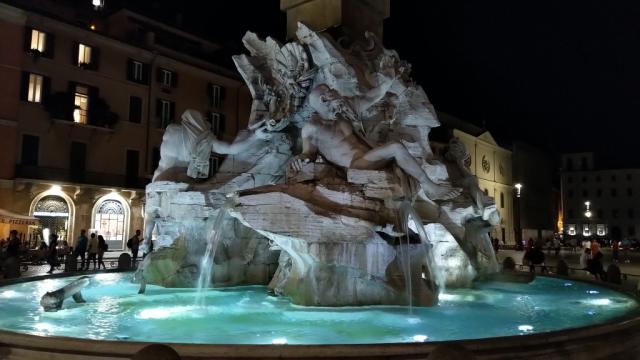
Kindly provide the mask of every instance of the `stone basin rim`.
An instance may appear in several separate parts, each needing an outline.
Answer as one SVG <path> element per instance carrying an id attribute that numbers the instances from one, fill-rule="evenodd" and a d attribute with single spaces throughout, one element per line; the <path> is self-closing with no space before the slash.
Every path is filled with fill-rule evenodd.
<path id="1" fill-rule="evenodd" d="M 553 351 L 583 351 L 588 355 L 592 349 L 584 346 L 589 343 L 604 350 L 614 351 L 611 346 L 604 346 L 607 342 L 624 334 L 630 341 L 625 342 L 612 355 L 624 351 L 634 351 L 640 349 L 640 309 L 623 316 L 602 323 L 582 327 L 524 335 L 415 343 L 332 344 L 295 345 L 251 344 L 210 344 L 164 343 L 172 347 L 182 356 L 189 359 L 244 358 L 321 358 L 325 359 L 352 358 L 423 358 L 439 345 L 448 344 L 462 345 L 481 359 L 485 353 L 493 358 L 499 353 L 507 358 L 519 358 L 545 354 L 555 358 Z M 47 353 L 54 359 L 63 359 L 72 354 L 79 355 L 78 359 L 87 358 L 129 358 L 142 348 L 155 342 L 83 339 L 79 338 L 56 336 L 41 336 L 0 329 L 0 358 L 14 353 L 16 359 L 27 354 L 35 355 L 34 359 Z M 53 278 L 71 277 L 86 274 L 113 273 L 132 272 L 119 270 L 108 270 L 103 272 L 89 273 L 69 273 L 4 280 L 0 281 L 0 288 L 9 285 Z M 563 279 L 569 281 L 587 283 L 612 289 L 631 296 L 638 301 L 638 296 L 614 284 L 585 280 L 578 280 L 561 276 L 544 275 L 548 277 Z M 14 359 L 9 355 L 8 359 Z"/>

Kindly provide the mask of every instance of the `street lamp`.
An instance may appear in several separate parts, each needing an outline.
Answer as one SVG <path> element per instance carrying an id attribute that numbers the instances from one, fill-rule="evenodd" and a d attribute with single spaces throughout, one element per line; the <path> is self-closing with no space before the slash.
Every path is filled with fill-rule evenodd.
<path id="1" fill-rule="evenodd" d="M 523 186 L 521 183 L 517 183 L 513 185 L 515 189 L 516 189 L 513 214 L 514 218 L 514 226 L 516 241 L 516 248 L 521 250 L 522 244 L 522 240 L 521 217 L 521 208 L 520 204 L 521 192 Z"/>
<path id="2" fill-rule="evenodd" d="M 590 205 L 591 205 L 590 201 L 586 201 L 585 204 L 586 208 L 585 215 L 588 219 L 589 218 L 592 216 L 592 212 L 590 210 Z"/>
<path id="3" fill-rule="evenodd" d="M 523 186 L 521 183 L 517 183 L 513 186 L 516 188 L 516 197 L 519 198 L 520 198 L 521 194 L 521 190 Z"/>
<path id="4" fill-rule="evenodd" d="M 104 6 L 104 0 L 92 0 L 92 5 L 94 6 L 95 10 L 99 10 L 103 8 Z"/>

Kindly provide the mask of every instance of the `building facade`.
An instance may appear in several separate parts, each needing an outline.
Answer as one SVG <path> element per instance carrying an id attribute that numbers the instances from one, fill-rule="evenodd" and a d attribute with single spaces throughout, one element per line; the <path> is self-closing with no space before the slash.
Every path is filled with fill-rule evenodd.
<path id="1" fill-rule="evenodd" d="M 562 196 L 563 228 L 564 235 L 569 238 L 600 238 L 611 239 L 611 232 L 618 232 L 622 237 L 631 238 L 636 238 L 640 229 L 640 169 L 599 169 L 596 165 L 593 153 L 574 153 L 562 155 L 561 192 Z"/>
<path id="2" fill-rule="evenodd" d="M 24 230 L 23 237 L 34 242 L 43 237 L 43 230 L 54 231 L 72 244 L 82 228 L 95 231 L 107 239 L 110 249 L 123 249 L 127 239 L 143 225 L 144 190 L 159 160 L 163 132 L 167 125 L 179 121 L 180 114 L 187 109 L 195 109 L 204 113 L 217 137 L 230 141 L 247 122 L 250 97 L 240 78 L 230 71 L 214 65 L 210 59 L 219 46 L 124 9 L 103 17 L 96 15 L 84 23 L 71 23 L 53 14 L 0 3 L 0 75 L 5 80 L 0 92 L 0 131 L 3 135 L 0 163 L 0 207 L 15 213 L 37 217 L 40 224 Z M 212 163 L 217 164 L 219 159 L 213 156 Z"/>
<path id="3" fill-rule="evenodd" d="M 494 198 L 501 216 L 500 225 L 493 230 L 492 237 L 496 237 L 504 244 L 511 245 L 515 244 L 514 215 L 513 187 L 512 178 L 512 164 L 511 151 L 499 146 L 487 130 L 476 136 L 455 128 L 452 135 L 459 139 L 466 146 L 471 158 L 470 170 L 478 179 L 480 188 L 488 195 Z"/>

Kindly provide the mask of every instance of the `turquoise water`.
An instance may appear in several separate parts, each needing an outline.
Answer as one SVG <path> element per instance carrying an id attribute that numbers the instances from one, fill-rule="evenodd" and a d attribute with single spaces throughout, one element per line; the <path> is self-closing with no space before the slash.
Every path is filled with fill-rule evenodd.
<path id="1" fill-rule="evenodd" d="M 77 304 L 67 298 L 61 311 L 45 313 L 38 302 L 45 292 L 58 289 L 76 278 L 50 279 L 0 287 L 0 329 L 45 336 L 61 336 L 92 339 L 219 344 L 332 344 L 387 343 L 482 338 L 536 333 L 585 326 L 605 322 L 638 310 L 638 302 L 624 294 L 585 283 L 540 277 L 530 284 L 484 283 L 473 289 L 451 290 L 441 295 L 440 305 L 432 308 L 414 308 L 411 316 L 406 307 L 388 307 L 312 308 L 293 305 L 286 299 L 267 296 L 265 287 L 254 286 L 209 291 L 206 308 L 194 306 L 196 292 L 191 289 L 169 289 L 148 285 L 145 295 L 137 295 L 138 285 L 130 283 L 131 274 L 99 274 L 92 277 L 91 284 L 82 292 L 87 304 Z"/>

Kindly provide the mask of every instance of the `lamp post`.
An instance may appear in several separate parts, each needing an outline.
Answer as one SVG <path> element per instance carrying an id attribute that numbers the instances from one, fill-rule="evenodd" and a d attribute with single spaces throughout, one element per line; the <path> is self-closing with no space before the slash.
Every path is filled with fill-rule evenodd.
<path id="1" fill-rule="evenodd" d="M 514 225 L 516 245 L 516 249 L 522 249 L 522 238 L 521 219 L 521 215 L 520 200 L 522 192 L 523 185 L 521 183 L 517 183 L 513 185 L 516 190 L 514 202 L 514 212 L 513 210 L 514 218 Z"/>
<path id="2" fill-rule="evenodd" d="M 586 232 L 584 227 L 583 230 L 583 236 L 587 236 L 587 237 L 591 235 L 590 221 L 589 221 L 592 215 L 592 213 L 590 209 L 591 207 L 591 202 L 589 201 L 585 201 L 585 209 L 586 209 L 584 214 L 587 219 L 585 225 L 587 230 Z"/>

